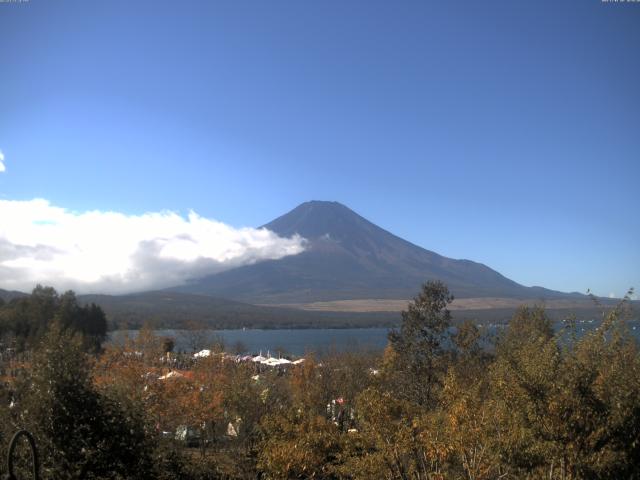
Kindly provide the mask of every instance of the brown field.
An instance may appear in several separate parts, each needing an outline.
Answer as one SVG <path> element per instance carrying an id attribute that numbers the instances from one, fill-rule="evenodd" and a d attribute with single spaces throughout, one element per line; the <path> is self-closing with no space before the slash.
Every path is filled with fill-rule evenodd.
<path id="1" fill-rule="evenodd" d="M 292 308 L 310 311 L 355 312 L 399 312 L 406 309 L 409 300 L 405 299 L 354 299 L 352 300 L 342 300 L 319 302 L 270 305 Z M 450 310 L 477 310 L 494 309 L 515 308 L 523 304 L 532 305 L 542 305 L 550 309 L 576 309 L 593 308 L 594 304 L 590 299 L 580 300 L 567 299 L 542 301 L 533 299 L 489 298 L 463 298 L 455 300 L 450 306 Z"/>

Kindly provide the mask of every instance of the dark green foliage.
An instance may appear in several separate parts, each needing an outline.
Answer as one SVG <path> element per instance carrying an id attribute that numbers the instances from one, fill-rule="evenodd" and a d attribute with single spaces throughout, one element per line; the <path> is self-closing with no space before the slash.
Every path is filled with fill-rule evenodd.
<path id="1" fill-rule="evenodd" d="M 29 297 L 19 298 L 13 300 L 3 307 L 0 313 L 0 320 L 3 326 L 4 332 L 14 334 L 18 348 L 22 349 L 30 345 L 34 345 L 42 335 L 46 332 L 48 323 L 52 320 L 55 314 L 58 301 L 58 296 L 54 289 L 50 287 L 43 287 L 38 285 Z"/>
<path id="2" fill-rule="evenodd" d="M 29 296 L 15 298 L 0 308 L 0 333 L 12 336 L 19 350 L 23 350 L 34 346 L 41 340 L 51 324 L 55 321 L 62 329 L 81 334 L 84 348 L 89 351 L 98 351 L 102 342 L 106 339 L 107 325 L 106 316 L 101 308 L 94 304 L 84 306 L 80 305 L 73 291 L 69 291 L 60 295 L 52 288 L 38 285 Z"/>
<path id="3" fill-rule="evenodd" d="M 175 339 L 171 337 L 165 337 L 161 339 L 162 345 L 162 350 L 164 353 L 168 353 L 173 351 L 175 347 Z"/>
<path id="4" fill-rule="evenodd" d="M 63 332 L 58 325 L 54 325 L 44 338 L 35 354 L 33 366 L 17 393 L 18 399 L 18 410 L 14 415 L 15 425 L 29 429 L 37 438 L 43 464 L 43 472 L 46 478 L 61 479 L 96 479 L 145 478 L 145 472 L 150 471 L 151 463 L 149 444 L 141 413 L 132 407 L 115 401 L 99 393 L 93 385 L 89 360 L 83 351 L 82 340 L 79 336 Z"/>

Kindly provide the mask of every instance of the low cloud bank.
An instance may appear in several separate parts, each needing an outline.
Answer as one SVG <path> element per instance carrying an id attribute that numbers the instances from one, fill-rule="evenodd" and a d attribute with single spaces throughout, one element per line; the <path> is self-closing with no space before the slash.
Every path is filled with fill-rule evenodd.
<path id="1" fill-rule="evenodd" d="M 47 200 L 36 199 L 28 201 L 14 201 L 0 200 L 0 288 L 30 291 L 36 283 L 51 285 L 60 290 L 73 289 L 80 293 L 123 293 L 162 288 L 184 284 L 187 280 L 268 259 L 276 259 L 303 252 L 306 240 L 298 236 L 283 238 L 265 229 L 235 228 L 190 212 L 186 218 L 173 212 L 148 213 L 141 215 L 127 215 L 115 212 L 94 211 L 79 213 L 51 205 Z"/>

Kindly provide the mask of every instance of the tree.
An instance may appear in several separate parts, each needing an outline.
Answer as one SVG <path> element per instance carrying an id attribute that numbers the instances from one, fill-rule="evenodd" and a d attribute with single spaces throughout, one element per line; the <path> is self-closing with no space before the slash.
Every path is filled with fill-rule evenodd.
<path id="1" fill-rule="evenodd" d="M 106 337 L 107 327 L 106 317 L 103 311 L 99 306 L 92 304 L 85 306 L 80 305 L 74 292 L 69 290 L 61 296 L 51 287 L 44 287 L 39 285 L 34 288 L 30 296 L 13 300 L 2 309 L 1 323 L 3 331 L 15 335 L 17 346 L 20 350 L 29 349 L 37 345 L 48 329 L 51 323 L 55 321 L 64 330 L 82 333 L 84 349 L 95 353 L 101 348 L 101 344 Z"/>
<path id="2" fill-rule="evenodd" d="M 389 333 L 389 343 L 395 353 L 395 371 L 398 384 L 396 390 L 408 399 L 420 405 L 433 405 L 435 401 L 434 388 L 440 384 L 440 376 L 443 370 L 443 366 L 440 361 L 443 353 L 442 345 L 451 322 L 451 315 L 446 306 L 453 301 L 453 297 L 444 283 L 437 281 L 429 281 L 423 285 L 421 293 L 408 305 L 408 309 L 402 312 L 402 323 L 399 331 L 395 329 Z"/>
<path id="3" fill-rule="evenodd" d="M 282 480 L 293 479 L 333 479 L 338 478 L 335 471 L 339 456 L 343 449 L 341 436 L 336 426 L 325 418 L 312 412 L 292 408 L 266 415 L 262 422 L 264 437 L 258 457 L 258 468 L 268 476 L 266 478 Z"/>
<path id="4" fill-rule="evenodd" d="M 478 371 L 475 377 L 468 377 L 469 372 L 466 368 L 460 373 L 460 365 L 466 363 L 463 356 L 457 365 L 450 367 L 446 377 L 441 399 L 442 405 L 446 419 L 444 433 L 446 437 L 446 442 L 452 453 L 452 463 L 464 472 L 464 477 L 473 480 L 500 478 L 499 459 L 493 444 L 494 431 L 492 425 L 492 405 L 487 399 L 487 377 Z"/>
<path id="5" fill-rule="evenodd" d="M 640 357 L 637 344 L 624 330 L 618 318 L 619 309 L 613 310 L 597 330 L 586 335 L 574 344 L 561 341 L 561 334 L 553 335 L 550 322 L 541 308 L 522 308 L 516 314 L 507 332 L 498 343 L 496 360 L 491 368 L 491 389 L 495 414 L 493 420 L 497 433 L 497 448 L 503 463 L 517 476 L 533 475 L 564 479 L 613 478 L 638 478 L 640 470 Z"/>
<path id="6" fill-rule="evenodd" d="M 41 343 L 35 355 L 32 372 L 21 391 L 19 404 L 18 426 L 25 426 L 37 436 L 43 462 L 43 469 L 49 477 L 59 479 L 89 479 L 144 478 L 151 467 L 150 452 L 141 413 L 120 402 L 115 401 L 99 393 L 93 385 L 90 363 L 83 350 L 81 337 L 64 331 L 58 324 L 54 324 Z"/>
<path id="7" fill-rule="evenodd" d="M 16 347 L 20 350 L 25 350 L 36 344 L 46 331 L 49 323 L 52 320 L 58 305 L 58 297 L 57 293 L 53 288 L 37 285 L 30 296 L 12 300 L 3 310 L 2 320 L 4 325 L 3 330 L 12 334 L 15 336 Z"/>
<path id="8" fill-rule="evenodd" d="M 175 347 L 175 339 L 171 337 L 162 337 L 161 340 L 162 345 L 162 349 L 164 353 L 168 353 L 173 352 L 173 351 Z"/>
<path id="9" fill-rule="evenodd" d="M 84 347 L 87 351 L 96 352 L 100 350 L 102 342 L 106 339 L 107 325 L 106 316 L 101 308 L 95 304 L 83 306 L 79 305 L 76 295 L 73 291 L 68 291 L 59 297 L 56 313 L 54 318 L 63 329 L 81 333 Z"/>

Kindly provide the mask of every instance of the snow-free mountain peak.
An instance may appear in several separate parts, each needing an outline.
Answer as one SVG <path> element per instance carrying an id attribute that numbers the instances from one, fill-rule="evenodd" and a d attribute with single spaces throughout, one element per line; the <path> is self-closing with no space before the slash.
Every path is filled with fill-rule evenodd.
<path id="1" fill-rule="evenodd" d="M 381 228 L 338 202 L 310 201 L 302 204 L 263 226 L 286 238 L 297 234 L 309 240 L 306 250 L 299 254 L 245 266 L 196 280 L 178 289 L 185 292 L 211 295 L 254 303 L 303 303 L 316 301 L 362 299 L 410 299 L 425 281 L 435 279 L 443 280 L 457 297 L 556 298 L 569 295 L 540 288 L 525 287 L 509 279 L 485 265 L 469 260 L 460 260 L 448 258 L 411 243 Z"/>

